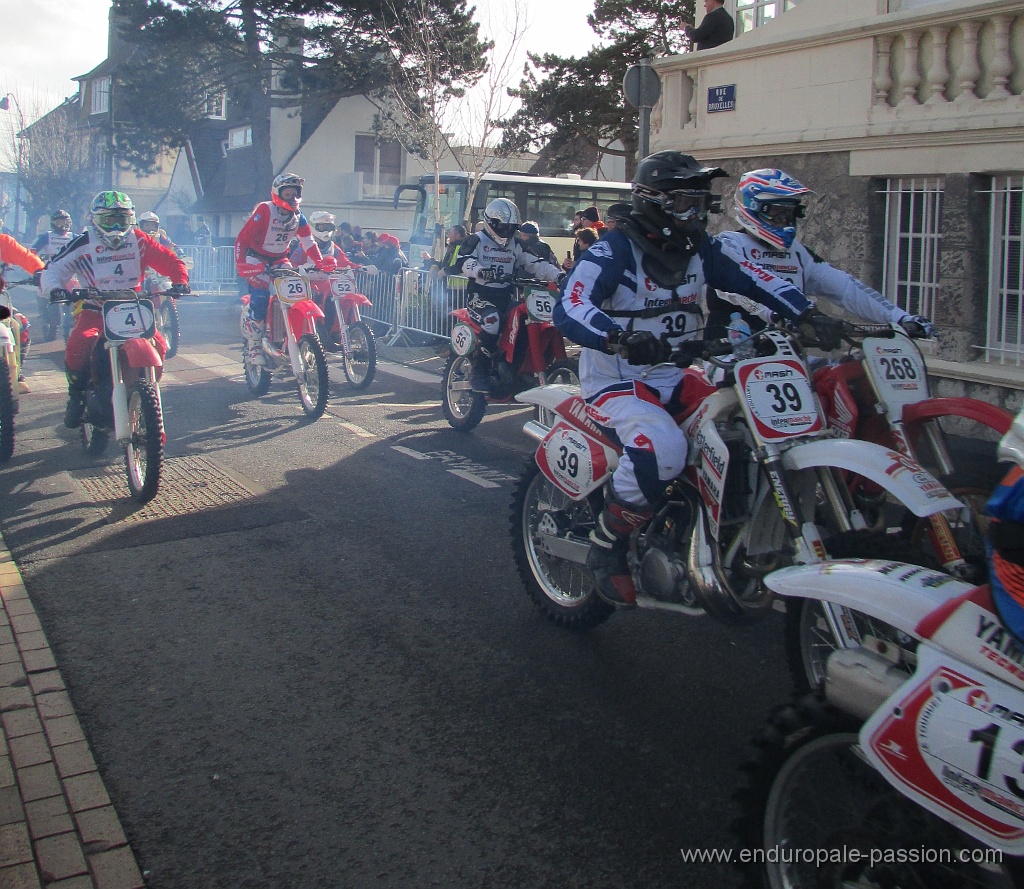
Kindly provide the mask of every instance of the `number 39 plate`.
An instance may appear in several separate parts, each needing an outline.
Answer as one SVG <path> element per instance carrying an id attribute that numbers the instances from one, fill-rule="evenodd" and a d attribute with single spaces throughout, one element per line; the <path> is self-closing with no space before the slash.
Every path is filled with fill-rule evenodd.
<path id="1" fill-rule="evenodd" d="M 825 428 L 806 371 L 800 360 L 780 358 L 774 360 L 752 359 L 738 363 L 736 367 L 736 379 L 743 396 L 742 401 L 756 432 L 764 442 L 773 442 L 815 433 Z"/>
<path id="2" fill-rule="evenodd" d="M 573 500 L 580 500 L 600 485 L 613 467 L 614 453 L 599 442 L 590 438 L 563 420 L 556 423 L 539 447 L 536 456 L 537 463 L 544 475 Z"/>

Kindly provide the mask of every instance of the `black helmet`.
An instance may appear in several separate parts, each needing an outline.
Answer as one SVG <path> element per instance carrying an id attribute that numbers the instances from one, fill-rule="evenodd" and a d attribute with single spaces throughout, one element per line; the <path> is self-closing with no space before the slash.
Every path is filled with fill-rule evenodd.
<path id="1" fill-rule="evenodd" d="M 692 237 L 706 229 L 708 212 L 721 212 L 720 198 L 710 193 L 711 184 L 714 179 L 729 176 L 721 167 L 706 167 L 689 155 L 674 151 L 661 151 L 644 158 L 638 165 L 632 183 L 632 200 L 633 212 L 639 215 L 669 241 L 677 233 Z"/>
<path id="2" fill-rule="evenodd" d="M 52 213 L 50 219 L 51 225 L 51 229 L 62 233 L 66 233 L 70 231 L 72 226 L 72 220 L 70 214 L 66 211 L 62 209 L 58 209 Z"/>

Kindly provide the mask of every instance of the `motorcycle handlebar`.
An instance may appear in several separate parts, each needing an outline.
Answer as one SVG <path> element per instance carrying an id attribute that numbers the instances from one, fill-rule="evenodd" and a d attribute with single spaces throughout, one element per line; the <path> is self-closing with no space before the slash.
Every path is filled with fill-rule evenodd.
<path id="1" fill-rule="evenodd" d="M 91 288 L 74 288 L 70 290 L 62 288 L 55 288 L 50 291 L 49 300 L 51 304 L 70 303 L 90 298 L 113 299 L 136 299 L 147 298 L 149 295 L 128 289 L 105 291 L 89 287 Z M 181 293 L 171 290 L 162 291 L 157 295 L 178 298 L 182 296 L 196 296 L 195 292 Z"/>

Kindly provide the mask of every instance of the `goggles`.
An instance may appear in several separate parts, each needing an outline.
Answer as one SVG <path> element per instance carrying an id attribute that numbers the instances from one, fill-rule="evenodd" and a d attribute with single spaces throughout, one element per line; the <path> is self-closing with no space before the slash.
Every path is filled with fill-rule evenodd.
<path id="1" fill-rule="evenodd" d="M 94 215 L 94 224 L 101 230 L 105 232 L 127 232 L 135 223 L 135 213 L 130 210 L 105 210 Z"/>
<path id="2" fill-rule="evenodd" d="M 331 232 L 335 230 L 336 226 L 330 223 L 319 223 L 314 226 L 315 230 L 319 232 Z"/>
<path id="3" fill-rule="evenodd" d="M 676 190 L 662 194 L 659 202 L 662 210 L 680 222 L 684 222 L 699 218 L 706 218 L 709 212 L 720 209 L 720 201 L 718 197 L 705 190 Z"/>
<path id="4" fill-rule="evenodd" d="M 159 228 L 159 224 L 149 220 L 147 220 L 140 223 L 138 227 L 147 234 L 153 234 L 157 232 Z"/>
<path id="5" fill-rule="evenodd" d="M 797 220 L 805 216 L 805 207 L 802 203 L 794 202 L 779 202 L 775 203 L 762 203 L 758 205 L 757 215 L 760 220 L 771 226 L 781 228 L 791 227 L 795 225 Z"/>

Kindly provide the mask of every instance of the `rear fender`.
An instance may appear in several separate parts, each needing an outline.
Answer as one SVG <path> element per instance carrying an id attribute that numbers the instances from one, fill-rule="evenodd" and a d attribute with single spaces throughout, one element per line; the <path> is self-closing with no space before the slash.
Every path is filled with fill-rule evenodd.
<path id="1" fill-rule="evenodd" d="M 817 600 L 853 609 L 882 621 L 918 639 L 922 639 L 920 627 L 928 616 L 951 601 L 972 591 L 975 586 L 957 580 L 948 575 L 918 566 L 883 560 L 844 559 L 781 569 L 766 575 L 765 583 L 773 592 L 786 597 Z"/>
<path id="2" fill-rule="evenodd" d="M 908 426 L 921 423 L 928 420 L 944 417 L 965 418 L 985 425 L 1002 435 L 1009 430 L 1014 418 L 1012 414 L 1004 409 L 973 398 L 957 397 L 931 398 L 905 406 L 903 410 L 903 420 Z"/>
<path id="3" fill-rule="evenodd" d="M 782 463 L 787 470 L 798 470 L 820 467 L 832 467 L 850 471 L 870 480 L 894 496 L 917 516 L 929 516 L 946 510 L 962 508 L 962 504 L 937 480 L 914 460 L 893 450 L 872 443 L 855 440 L 836 440 L 822 439 L 793 446 L 783 454 Z"/>

